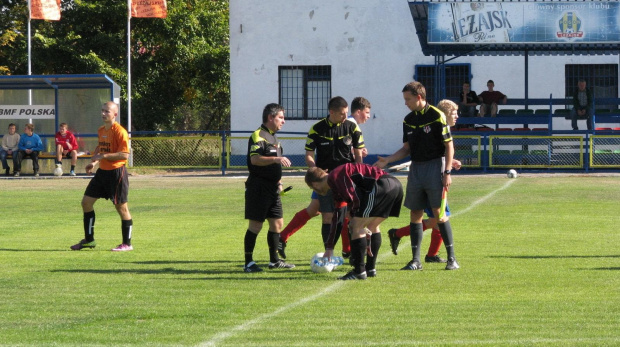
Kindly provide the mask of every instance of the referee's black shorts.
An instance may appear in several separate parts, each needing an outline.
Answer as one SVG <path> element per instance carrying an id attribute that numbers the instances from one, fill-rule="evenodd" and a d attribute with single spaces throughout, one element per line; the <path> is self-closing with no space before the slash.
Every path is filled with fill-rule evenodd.
<path id="1" fill-rule="evenodd" d="M 88 185 L 84 194 L 86 196 L 94 198 L 103 198 L 111 200 L 116 205 L 128 202 L 128 194 L 129 184 L 127 171 L 125 165 L 119 168 L 111 170 L 106 170 L 98 169 Z"/>
<path id="2" fill-rule="evenodd" d="M 386 218 L 399 216 L 403 198 L 403 191 L 401 183 L 396 177 L 389 175 L 384 175 L 378 179 L 374 187 L 370 192 L 359 189 L 357 191 L 360 201 L 360 208 L 354 214 L 355 217 L 369 218 L 370 217 L 377 217 Z"/>
<path id="3" fill-rule="evenodd" d="M 250 176 L 245 183 L 245 219 L 263 222 L 269 218 L 278 219 L 283 218 L 283 211 L 280 196 L 278 192 L 278 187 L 277 182 L 268 181 L 263 179 Z"/>

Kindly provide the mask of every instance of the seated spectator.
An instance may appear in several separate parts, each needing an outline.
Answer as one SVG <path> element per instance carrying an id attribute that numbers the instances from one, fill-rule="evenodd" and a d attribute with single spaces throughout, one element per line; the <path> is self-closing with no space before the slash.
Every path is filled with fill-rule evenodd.
<path id="1" fill-rule="evenodd" d="M 586 83 L 585 79 L 579 79 L 578 84 L 578 88 L 573 95 L 573 108 L 571 111 L 571 124 L 573 130 L 578 130 L 577 119 L 586 119 L 587 130 L 592 130 L 593 101 L 593 96 L 591 91 L 586 87 Z"/>
<path id="2" fill-rule="evenodd" d="M 5 134 L 2 139 L 2 145 L 0 149 L 0 159 L 4 170 L 6 175 L 9 176 L 10 170 L 6 158 L 8 155 L 12 155 L 14 173 L 17 167 L 18 155 L 18 144 L 20 140 L 20 135 L 16 133 L 16 125 L 12 122 L 8 127 L 8 134 Z"/>
<path id="3" fill-rule="evenodd" d="M 14 167 L 14 176 L 20 176 L 21 166 L 23 158 L 28 157 L 32 159 L 33 164 L 34 176 L 37 177 L 39 176 L 38 154 L 43 150 L 43 145 L 41 140 L 39 136 L 34 133 L 34 125 L 30 123 L 25 125 L 24 134 L 20 136 L 20 140 L 18 144 L 18 159 L 17 164 L 15 169 Z"/>
<path id="4" fill-rule="evenodd" d="M 70 176 L 75 176 L 75 168 L 77 161 L 77 153 L 78 145 L 77 140 L 73 134 L 73 133 L 69 131 L 67 123 L 61 123 L 59 126 L 59 131 L 55 134 L 56 152 L 56 167 L 62 168 L 62 157 L 71 158 L 71 165 Z"/>
<path id="5" fill-rule="evenodd" d="M 471 91 L 471 87 L 469 82 L 464 82 L 462 87 L 462 91 L 459 98 L 458 112 L 459 116 L 464 117 L 476 117 L 476 108 L 479 103 L 479 98 L 475 91 Z"/>
<path id="6" fill-rule="evenodd" d="M 500 92 L 494 90 L 494 84 L 493 80 L 488 80 L 487 85 L 488 91 L 485 91 L 480 94 L 479 97 L 481 103 L 480 112 L 480 117 L 486 116 L 490 113 L 491 117 L 496 117 L 498 109 L 498 105 L 500 101 L 505 105 L 507 101 L 507 96 Z"/>

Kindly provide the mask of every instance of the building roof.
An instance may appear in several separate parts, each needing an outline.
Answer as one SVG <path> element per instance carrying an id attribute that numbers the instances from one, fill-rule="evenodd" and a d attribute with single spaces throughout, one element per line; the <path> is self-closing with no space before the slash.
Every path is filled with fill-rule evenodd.
<path id="1" fill-rule="evenodd" d="M 497 2 L 495 1 L 461 0 L 409 0 L 409 5 L 419 41 L 424 55 L 431 56 L 445 55 L 450 56 L 500 56 L 547 55 L 620 55 L 620 46 L 617 42 L 603 43 L 510 43 L 484 43 L 480 44 L 472 43 L 445 44 L 428 43 L 428 37 L 429 3 L 466 3 L 470 2 L 475 3 Z M 508 3 L 515 2 L 552 3 L 549 1 L 524 0 L 503 2 Z M 602 0 L 596 1 L 584 0 L 579 3 L 590 2 L 614 2 L 616 1 Z"/>
<path id="2" fill-rule="evenodd" d="M 0 76 L 0 89 L 48 89 L 52 88 L 57 89 L 108 89 L 112 87 L 118 88 L 118 85 L 110 78 L 106 75 L 11 75 L 7 76 Z"/>

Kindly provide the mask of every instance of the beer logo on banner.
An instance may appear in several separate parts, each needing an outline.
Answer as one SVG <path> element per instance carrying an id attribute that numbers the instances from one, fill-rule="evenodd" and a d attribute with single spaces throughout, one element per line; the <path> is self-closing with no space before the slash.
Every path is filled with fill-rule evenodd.
<path id="1" fill-rule="evenodd" d="M 559 21 L 559 27 L 560 31 L 557 33 L 557 37 L 566 39 L 583 38 L 585 32 L 580 31 L 581 27 L 581 19 L 578 17 L 576 12 L 565 12 Z"/>

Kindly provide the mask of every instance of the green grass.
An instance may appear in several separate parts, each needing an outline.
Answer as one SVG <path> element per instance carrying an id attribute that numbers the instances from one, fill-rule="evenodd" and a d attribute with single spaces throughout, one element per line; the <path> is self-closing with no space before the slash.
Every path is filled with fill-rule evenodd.
<path id="1" fill-rule="evenodd" d="M 0 180 L 2 221 L 0 237 L 0 345 L 68 345 L 287 346 L 413 346 L 516 346 L 620 346 L 620 236 L 619 230 L 620 177 L 524 175 L 513 181 L 502 175 L 455 175 L 449 197 L 459 270 L 446 272 L 441 264 L 426 264 L 421 272 L 398 271 L 410 259 L 409 240 L 402 240 L 399 256 L 392 256 L 385 236 L 378 264 L 378 277 L 366 281 L 342 282 L 335 280 L 347 270 L 345 266 L 325 275 L 311 273 L 308 260 L 321 249 L 319 218 L 312 219 L 307 226 L 290 239 L 286 254 L 297 267 L 290 271 L 267 270 L 266 229 L 259 236 L 254 258 L 266 270 L 259 274 L 243 274 L 243 239 L 248 222 L 243 219 L 243 182 L 242 178 L 191 176 L 181 177 L 139 176 L 131 179 L 130 208 L 134 221 L 134 252 L 109 253 L 120 241 L 120 220 L 109 200 L 95 204 L 97 249 L 75 252 L 67 247 L 83 238 L 80 201 L 88 179 Z M 284 198 L 285 222 L 308 203 L 310 194 L 301 177 L 287 177 L 283 183 L 296 187 Z M 408 210 L 403 209 L 400 218 L 387 219 L 382 230 L 408 225 Z M 427 247 L 430 238 L 427 231 L 422 247 Z"/>

